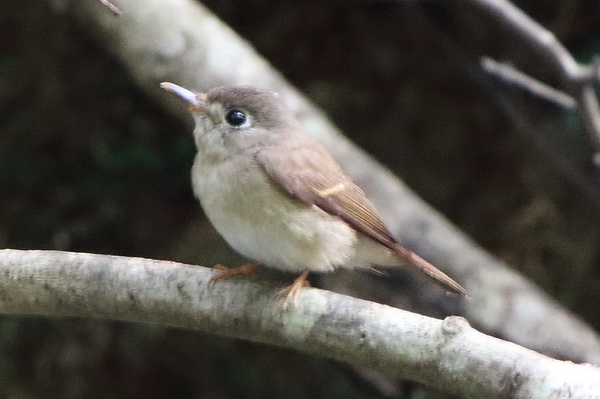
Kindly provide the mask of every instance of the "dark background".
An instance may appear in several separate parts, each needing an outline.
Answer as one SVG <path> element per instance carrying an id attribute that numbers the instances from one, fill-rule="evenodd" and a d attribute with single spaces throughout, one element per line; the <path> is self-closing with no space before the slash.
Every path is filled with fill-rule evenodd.
<path id="1" fill-rule="evenodd" d="M 600 330 L 600 272 L 598 255 L 600 228 L 600 191 L 596 171 L 591 165 L 591 146 L 576 113 L 565 111 L 486 75 L 478 66 L 478 56 L 487 55 L 513 63 L 526 72 L 553 84 L 560 82 L 538 56 L 477 11 L 447 2 L 328 1 L 322 2 L 210 0 L 204 3 L 248 40 L 294 84 L 326 111 L 348 136 L 390 168 L 422 196 L 488 250 L 507 261 L 567 307 Z M 182 239 L 194 228 L 208 228 L 189 185 L 189 171 L 195 150 L 189 130 L 172 120 L 136 86 L 123 67 L 103 51 L 74 20 L 56 12 L 59 2 L 0 1 L 0 247 L 81 251 L 178 260 Z M 0 396 L 24 398 L 103 398 L 107 397 L 180 398 L 309 398 L 383 398 L 386 390 L 361 371 L 334 362 L 267 347 L 197 333 L 105 321 L 2 317 L 0 321 Z M 558 0 L 541 2 L 523 1 L 516 3 L 555 34 L 583 62 L 600 48 L 600 4 L 595 1 Z M 444 397 L 413 384 L 401 384 L 386 391 L 393 397 Z"/>

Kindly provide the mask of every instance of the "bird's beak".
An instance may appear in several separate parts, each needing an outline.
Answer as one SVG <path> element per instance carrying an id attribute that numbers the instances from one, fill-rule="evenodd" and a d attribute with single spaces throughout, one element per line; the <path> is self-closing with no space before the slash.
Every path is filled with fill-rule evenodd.
<path id="1" fill-rule="evenodd" d="M 178 85 L 168 82 L 164 82 L 160 84 L 160 87 L 169 92 L 173 93 L 179 97 L 187 102 L 190 106 L 190 111 L 196 113 L 204 115 L 210 118 L 215 124 L 218 123 L 218 119 L 209 109 L 206 104 L 206 94 L 194 92 L 187 89 Z"/>

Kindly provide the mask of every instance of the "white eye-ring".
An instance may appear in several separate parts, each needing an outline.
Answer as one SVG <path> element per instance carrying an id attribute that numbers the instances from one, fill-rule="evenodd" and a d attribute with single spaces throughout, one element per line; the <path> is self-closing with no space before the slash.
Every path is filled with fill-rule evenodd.
<path id="1" fill-rule="evenodd" d="M 225 120 L 230 126 L 239 128 L 246 127 L 250 124 L 250 118 L 246 114 L 246 113 L 238 109 L 230 109 L 225 116 Z"/>

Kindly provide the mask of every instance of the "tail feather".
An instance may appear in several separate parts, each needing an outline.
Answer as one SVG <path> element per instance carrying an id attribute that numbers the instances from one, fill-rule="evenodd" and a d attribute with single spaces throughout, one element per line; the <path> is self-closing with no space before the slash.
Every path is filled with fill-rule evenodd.
<path id="1" fill-rule="evenodd" d="M 410 251 L 399 244 L 395 249 L 400 258 L 406 261 L 416 268 L 421 271 L 443 288 L 448 291 L 467 296 L 467 292 L 464 288 L 451 278 L 421 257 Z"/>

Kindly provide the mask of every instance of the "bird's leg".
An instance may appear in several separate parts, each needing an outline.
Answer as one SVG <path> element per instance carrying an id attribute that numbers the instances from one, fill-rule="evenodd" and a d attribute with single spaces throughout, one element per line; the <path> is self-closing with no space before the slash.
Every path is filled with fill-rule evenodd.
<path id="1" fill-rule="evenodd" d="M 278 292 L 278 295 L 286 295 L 283 305 L 283 309 L 286 310 L 289 308 L 290 304 L 293 304 L 302 287 L 309 286 L 311 285 L 307 280 L 308 275 L 310 271 L 306 268 L 299 277 L 298 276 L 290 286 L 285 288 Z"/>
<path id="2" fill-rule="evenodd" d="M 213 268 L 221 271 L 211 278 L 211 282 L 217 281 L 217 280 L 230 278 L 234 276 L 245 275 L 249 275 L 253 273 L 261 264 L 259 261 L 254 263 L 250 263 L 234 268 L 229 268 L 225 266 L 218 264 L 213 267 Z"/>

